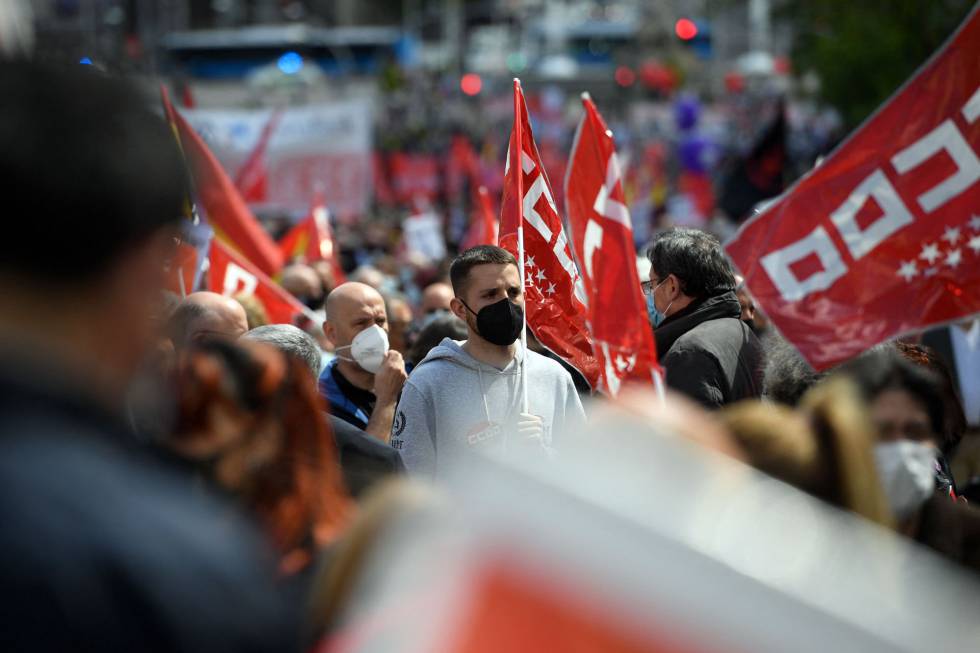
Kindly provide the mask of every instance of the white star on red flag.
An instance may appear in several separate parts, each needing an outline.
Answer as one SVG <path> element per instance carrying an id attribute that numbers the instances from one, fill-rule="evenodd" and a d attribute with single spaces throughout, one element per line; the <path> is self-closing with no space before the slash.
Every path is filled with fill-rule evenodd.
<path id="1" fill-rule="evenodd" d="M 974 250 L 974 253 L 980 255 L 980 235 L 972 237 L 968 243 L 968 247 Z"/>
<path id="2" fill-rule="evenodd" d="M 946 228 L 942 237 L 945 240 L 949 242 L 951 246 L 956 244 L 960 238 L 961 233 L 959 228 L 948 227 Z"/>
<path id="3" fill-rule="evenodd" d="M 904 277 L 908 281 L 909 281 L 918 274 L 917 266 L 914 260 L 903 262 L 898 272 L 899 275 Z"/>
<path id="4" fill-rule="evenodd" d="M 960 264 L 962 260 L 962 253 L 960 249 L 957 249 L 950 251 L 946 258 L 945 263 L 947 265 L 954 268 Z"/>
<path id="5" fill-rule="evenodd" d="M 537 271 L 536 277 L 537 281 L 546 281 L 547 279 L 546 275 L 544 271 L 544 270 L 539 268 L 538 273 Z"/>
<path id="6" fill-rule="evenodd" d="M 535 267 L 535 264 L 534 257 L 530 255 L 527 255 L 526 258 L 525 267 L 529 268 L 534 267 Z"/>
<path id="7" fill-rule="evenodd" d="M 923 246 L 922 251 L 919 255 L 920 258 L 928 261 L 931 266 L 941 256 L 937 244 L 931 243 Z"/>
<path id="8" fill-rule="evenodd" d="M 969 221 L 969 225 L 972 230 L 976 231 L 980 231 L 980 216 L 974 214 Z"/>
<path id="9" fill-rule="evenodd" d="M 549 282 L 548 287 L 545 291 L 548 295 L 553 295 L 556 291 L 556 287 L 554 283 Z"/>

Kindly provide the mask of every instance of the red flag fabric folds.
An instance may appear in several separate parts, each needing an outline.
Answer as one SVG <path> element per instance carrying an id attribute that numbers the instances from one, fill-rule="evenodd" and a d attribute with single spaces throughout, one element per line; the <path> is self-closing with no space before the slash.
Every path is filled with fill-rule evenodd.
<path id="1" fill-rule="evenodd" d="M 565 194 L 572 237 L 588 299 L 589 322 L 601 377 L 601 390 L 615 397 L 623 380 L 634 379 L 649 383 L 658 369 L 653 335 L 637 273 L 631 223 L 612 135 L 591 100 L 584 95 L 585 114 L 578 127 L 565 182 Z"/>
<path id="2" fill-rule="evenodd" d="M 264 273 L 271 276 L 277 273 L 282 266 L 282 256 L 275 242 L 258 222 L 228 176 L 202 139 L 172 105 L 165 91 L 162 96 L 165 112 L 172 124 L 190 170 L 197 199 L 217 237 L 238 251 Z"/>
<path id="3" fill-rule="evenodd" d="M 802 178 L 784 196 L 746 223 L 726 247 L 756 300 L 778 328 L 816 369 L 825 369 L 887 339 L 936 324 L 953 321 L 980 311 L 980 65 L 980 10 L 975 8 L 962 27 L 920 71 L 823 163 Z"/>
<path id="4" fill-rule="evenodd" d="M 500 245 L 518 257 L 518 227 L 524 222 L 526 314 L 528 325 L 541 343 L 580 371 L 594 389 L 599 379 L 599 371 L 586 321 L 587 314 L 585 290 L 575 263 L 553 198 L 553 194 L 534 141 L 526 105 L 519 83 L 515 79 L 515 129 L 511 136 L 504 186 L 500 227 Z M 519 131 L 521 138 L 519 143 L 516 138 Z"/>
<path id="5" fill-rule="evenodd" d="M 330 263 L 334 278 L 334 282 L 337 286 L 347 280 L 340 263 L 339 256 L 333 237 L 329 214 L 322 190 L 316 190 L 309 214 L 281 238 L 279 246 L 285 261 L 299 260 L 306 263 L 324 260 Z"/>
<path id="6" fill-rule="evenodd" d="M 470 226 L 460 249 L 465 250 L 483 244 L 497 245 L 498 240 L 498 226 L 489 192 L 485 186 L 480 186 L 474 194 L 476 200 L 472 215 Z"/>
<path id="7" fill-rule="evenodd" d="M 230 297 L 238 295 L 253 296 L 262 303 L 272 324 L 283 323 L 294 324 L 298 316 L 304 314 L 305 307 L 294 297 L 243 257 L 217 240 L 213 240 L 210 248 L 208 278 L 209 290 Z"/>

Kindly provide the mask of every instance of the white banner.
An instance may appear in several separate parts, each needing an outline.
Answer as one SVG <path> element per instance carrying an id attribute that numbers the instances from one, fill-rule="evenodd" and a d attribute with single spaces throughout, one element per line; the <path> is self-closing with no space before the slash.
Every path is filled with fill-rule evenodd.
<path id="1" fill-rule="evenodd" d="M 322 184 L 329 209 L 339 216 L 358 216 L 367 210 L 372 192 L 372 126 L 370 104 L 365 101 L 349 101 L 330 104 L 299 107 L 284 110 L 271 136 L 264 163 L 268 174 L 267 196 L 261 207 L 286 209 L 299 213 L 308 210 L 316 184 Z M 189 122 L 203 138 L 233 179 L 259 141 L 260 135 L 272 116 L 274 110 L 221 110 L 199 109 L 183 111 Z"/>

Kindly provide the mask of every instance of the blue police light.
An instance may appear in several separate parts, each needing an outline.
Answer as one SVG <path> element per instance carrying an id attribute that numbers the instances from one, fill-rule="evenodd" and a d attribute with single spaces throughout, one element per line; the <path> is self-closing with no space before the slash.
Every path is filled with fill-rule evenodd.
<path id="1" fill-rule="evenodd" d="M 280 56 L 277 63 L 278 68 L 285 74 L 290 75 L 298 73 L 302 68 L 304 64 L 302 56 L 298 52 L 289 51 Z"/>
<path id="2" fill-rule="evenodd" d="M 84 65 L 93 65 L 93 61 L 88 57 L 84 57 L 80 59 L 79 64 Z"/>

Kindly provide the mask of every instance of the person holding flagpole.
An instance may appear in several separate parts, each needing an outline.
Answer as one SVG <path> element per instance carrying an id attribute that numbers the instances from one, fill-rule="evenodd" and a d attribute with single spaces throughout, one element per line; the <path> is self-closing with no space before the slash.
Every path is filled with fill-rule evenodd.
<path id="1" fill-rule="evenodd" d="M 400 450 L 408 472 L 437 478 L 460 459 L 476 451 L 507 456 L 537 457 L 544 461 L 554 454 L 556 442 L 571 424 L 586 418 L 569 373 L 558 363 L 518 344 L 524 330 L 524 296 L 518 263 L 513 255 L 500 247 L 485 245 L 466 250 L 453 261 L 450 274 L 453 289 L 452 312 L 467 325 L 467 341 L 445 339 L 418 364 L 405 383 L 393 422 L 391 445 Z"/>

